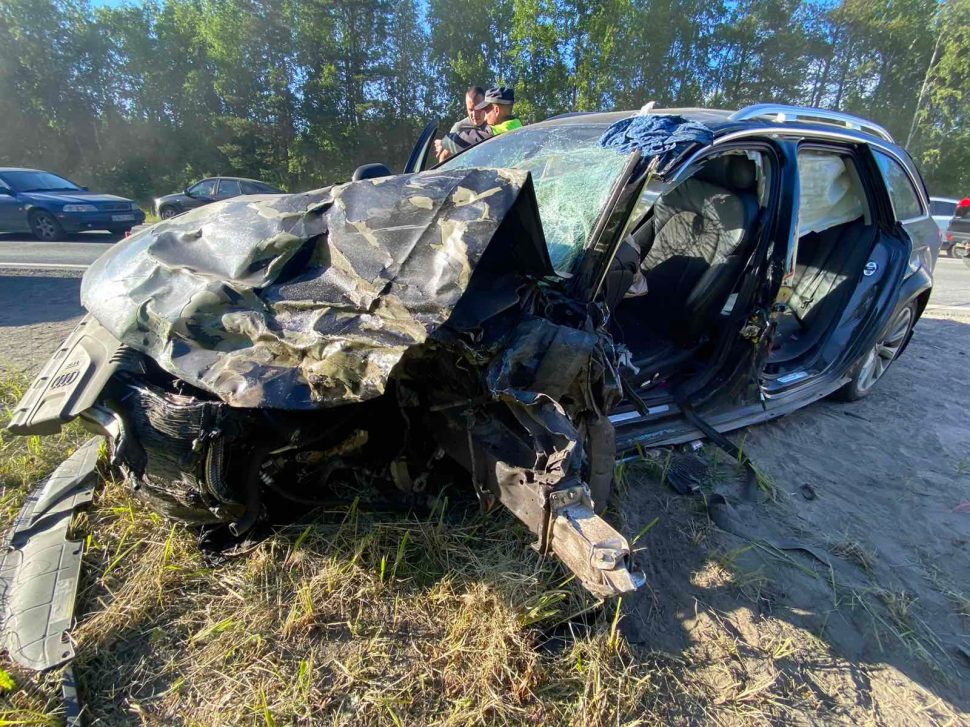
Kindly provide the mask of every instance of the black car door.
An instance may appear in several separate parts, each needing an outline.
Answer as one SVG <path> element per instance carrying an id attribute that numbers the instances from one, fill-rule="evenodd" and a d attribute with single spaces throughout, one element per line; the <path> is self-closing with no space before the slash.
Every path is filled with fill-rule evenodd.
<path id="1" fill-rule="evenodd" d="M 430 149 L 438 128 L 438 121 L 432 121 L 423 130 L 404 167 L 404 173 L 409 173 L 418 172 L 429 167 L 434 158 L 430 155 Z"/>

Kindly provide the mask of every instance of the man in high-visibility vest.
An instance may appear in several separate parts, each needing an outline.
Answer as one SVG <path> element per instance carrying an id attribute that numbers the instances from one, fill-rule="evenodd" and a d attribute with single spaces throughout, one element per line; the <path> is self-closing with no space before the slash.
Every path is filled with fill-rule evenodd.
<path id="1" fill-rule="evenodd" d="M 514 96 L 514 89 L 510 87 L 491 87 L 485 93 L 484 99 L 475 106 L 476 110 L 485 110 L 485 119 L 495 136 L 524 126 L 521 121 L 513 114 Z"/>

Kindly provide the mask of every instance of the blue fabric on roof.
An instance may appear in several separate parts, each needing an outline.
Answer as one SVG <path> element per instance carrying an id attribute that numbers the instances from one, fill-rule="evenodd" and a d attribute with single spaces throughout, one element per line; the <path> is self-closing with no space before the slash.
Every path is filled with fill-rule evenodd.
<path id="1" fill-rule="evenodd" d="M 599 139 L 600 145 L 624 154 L 640 151 L 643 156 L 648 157 L 658 156 L 674 150 L 683 145 L 695 143 L 708 144 L 713 141 L 713 132 L 705 124 L 677 115 L 637 114 L 612 124 Z"/>

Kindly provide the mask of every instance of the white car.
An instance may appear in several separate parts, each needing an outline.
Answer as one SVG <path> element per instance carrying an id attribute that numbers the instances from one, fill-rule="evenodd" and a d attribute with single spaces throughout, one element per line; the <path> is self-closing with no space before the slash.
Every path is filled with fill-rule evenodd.
<path id="1" fill-rule="evenodd" d="M 931 214 L 934 221 L 940 229 L 941 235 L 945 235 L 948 229 L 949 223 L 953 216 L 959 200 L 951 198 L 937 197 L 930 197 Z"/>

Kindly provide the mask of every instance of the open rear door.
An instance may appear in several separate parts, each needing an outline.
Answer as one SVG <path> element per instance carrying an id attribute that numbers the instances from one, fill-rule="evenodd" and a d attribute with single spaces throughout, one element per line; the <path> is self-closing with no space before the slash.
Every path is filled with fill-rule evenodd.
<path id="1" fill-rule="evenodd" d="M 427 167 L 427 161 L 433 140 L 439 126 L 438 121 L 433 120 L 424 128 L 415 145 L 403 170 L 405 174 L 421 171 Z"/>

